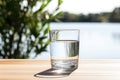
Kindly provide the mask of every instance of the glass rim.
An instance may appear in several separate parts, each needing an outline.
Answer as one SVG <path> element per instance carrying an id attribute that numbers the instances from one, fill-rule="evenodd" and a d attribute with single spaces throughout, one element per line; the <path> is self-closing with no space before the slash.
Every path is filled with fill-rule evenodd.
<path id="1" fill-rule="evenodd" d="M 49 31 L 79 31 L 80 33 L 80 29 L 53 29 L 51 30 Z"/>

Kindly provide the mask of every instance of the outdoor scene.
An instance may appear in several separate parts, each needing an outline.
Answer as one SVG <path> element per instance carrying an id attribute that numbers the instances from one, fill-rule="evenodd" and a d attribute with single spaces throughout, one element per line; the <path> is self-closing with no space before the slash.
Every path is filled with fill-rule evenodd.
<path id="1" fill-rule="evenodd" d="M 80 31 L 80 43 L 79 58 L 82 59 L 120 59 L 120 0 L 0 0 L 0 59 L 50 59 L 50 51 L 49 30 L 56 29 L 79 29 Z"/>

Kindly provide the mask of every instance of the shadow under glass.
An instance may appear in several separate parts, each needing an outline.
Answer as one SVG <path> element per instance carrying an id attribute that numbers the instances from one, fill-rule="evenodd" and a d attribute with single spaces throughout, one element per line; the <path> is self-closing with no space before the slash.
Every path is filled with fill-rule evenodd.
<path id="1" fill-rule="evenodd" d="M 52 77 L 50 78 L 59 77 L 57 78 L 61 77 L 65 77 L 70 75 L 74 70 L 70 70 L 58 69 L 54 69 L 50 68 L 50 69 L 40 72 L 34 75 L 34 77 L 44 78 L 48 78 Z"/>

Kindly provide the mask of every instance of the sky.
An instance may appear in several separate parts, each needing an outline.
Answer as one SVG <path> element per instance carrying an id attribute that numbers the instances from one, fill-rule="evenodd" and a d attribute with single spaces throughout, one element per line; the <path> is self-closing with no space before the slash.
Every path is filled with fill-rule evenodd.
<path id="1" fill-rule="evenodd" d="M 63 2 L 61 6 L 60 5 L 60 9 L 61 11 L 65 11 L 77 14 L 82 13 L 86 14 L 91 13 L 95 13 L 106 12 L 110 12 L 116 7 L 120 7 L 120 0 L 63 0 Z M 58 0 L 53 0 L 53 2 L 52 2 L 50 7 L 51 11 L 53 7 L 54 8 L 56 4 L 56 1 Z"/>

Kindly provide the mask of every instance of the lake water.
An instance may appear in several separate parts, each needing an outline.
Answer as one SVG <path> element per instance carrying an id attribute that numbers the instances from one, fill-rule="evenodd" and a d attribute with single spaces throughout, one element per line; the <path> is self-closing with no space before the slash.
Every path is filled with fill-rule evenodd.
<path id="1" fill-rule="evenodd" d="M 82 59 L 120 59 L 120 23 L 51 23 L 51 29 L 80 29 L 80 47 L 79 58 Z M 49 45 L 48 47 L 48 52 L 44 52 L 35 59 L 50 59 L 50 54 Z"/>

